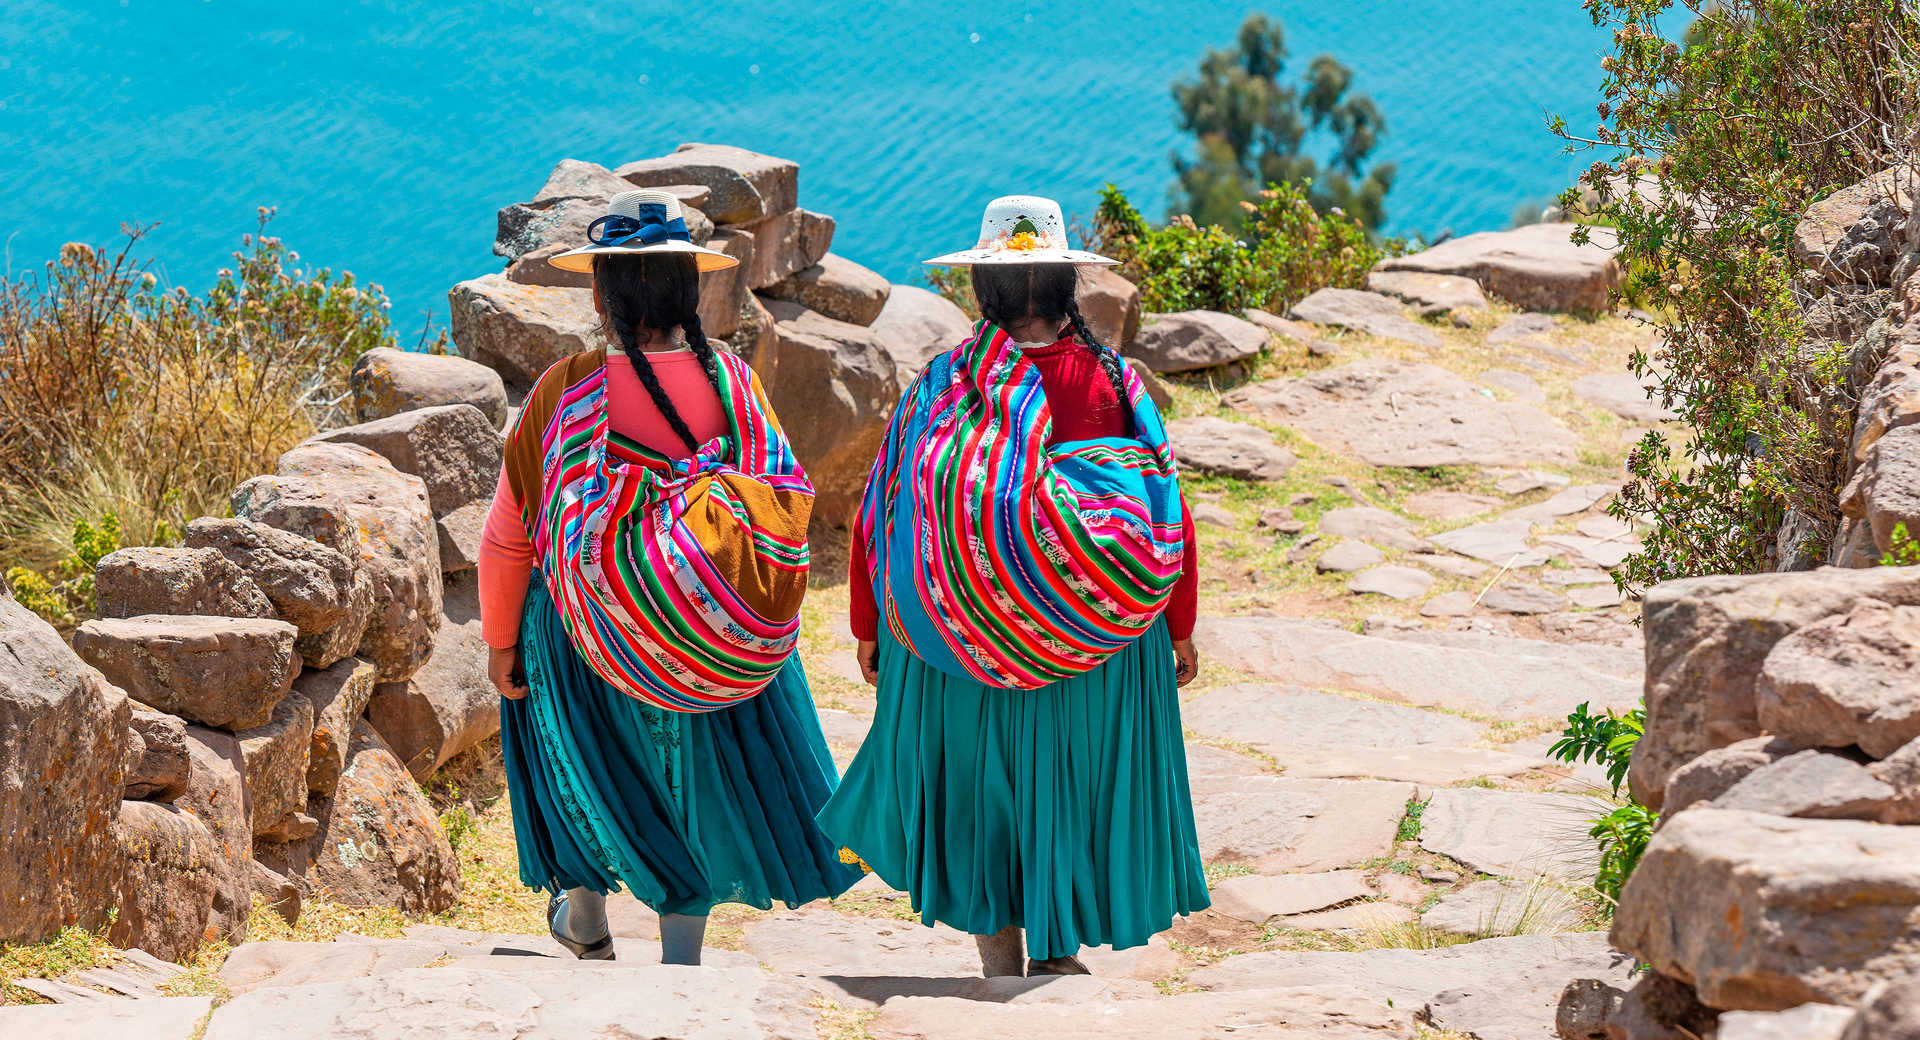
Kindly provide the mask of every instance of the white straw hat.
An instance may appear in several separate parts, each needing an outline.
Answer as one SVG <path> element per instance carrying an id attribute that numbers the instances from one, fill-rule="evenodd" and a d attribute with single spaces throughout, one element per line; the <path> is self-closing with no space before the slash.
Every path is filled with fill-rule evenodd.
<path id="1" fill-rule="evenodd" d="M 660 190 L 643 189 L 618 193 L 609 200 L 607 214 L 589 225 L 587 234 L 591 244 L 549 257 L 552 266 L 572 272 L 591 272 L 594 255 L 633 254 L 653 252 L 681 252 L 693 254 L 699 271 L 719 270 L 737 266 L 738 260 L 726 254 L 693 244 L 685 224 L 679 200 L 673 195 Z"/>
<path id="2" fill-rule="evenodd" d="M 966 266 L 994 264 L 1067 263 L 1081 265 L 1117 265 L 1118 261 L 1088 251 L 1071 249 L 1060 205 L 1052 199 L 1036 196 L 1016 195 L 997 198 L 986 205 L 978 242 L 973 249 L 946 254 L 923 261 L 927 265 Z"/>

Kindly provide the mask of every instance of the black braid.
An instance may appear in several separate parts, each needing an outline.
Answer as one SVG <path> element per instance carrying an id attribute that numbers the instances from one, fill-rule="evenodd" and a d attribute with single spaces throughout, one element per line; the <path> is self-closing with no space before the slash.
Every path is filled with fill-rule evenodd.
<path id="1" fill-rule="evenodd" d="M 1076 301 L 1070 297 L 1065 305 L 1070 328 L 1075 337 L 1091 350 L 1113 386 L 1119 408 L 1131 420 L 1130 401 L 1122 368 L 1123 364 L 1117 353 L 1099 342 L 1081 314 Z"/>
<path id="2" fill-rule="evenodd" d="M 609 321 L 619 338 L 623 351 L 629 359 L 653 403 L 687 447 L 690 453 L 696 451 L 699 445 L 690 429 L 678 414 L 669 397 L 659 383 L 646 351 L 640 348 L 634 327 L 630 323 L 614 318 L 610 310 Z"/>
<path id="3" fill-rule="evenodd" d="M 720 388 L 719 375 L 719 363 L 713 349 L 704 332 L 699 316 L 695 313 L 685 320 L 682 326 L 686 340 L 705 371 L 717 394 Z"/>
<path id="4" fill-rule="evenodd" d="M 665 331 L 678 327 L 689 329 L 689 337 L 697 337 L 696 354 L 706 367 L 710 379 L 714 379 L 714 358 L 698 323 L 698 272 L 692 257 L 683 253 L 606 254 L 595 258 L 594 275 L 606 319 L 622 350 L 630 360 L 652 402 L 692 454 L 700 445 L 660 384 L 645 350 L 640 347 L 639 328 Z"/>

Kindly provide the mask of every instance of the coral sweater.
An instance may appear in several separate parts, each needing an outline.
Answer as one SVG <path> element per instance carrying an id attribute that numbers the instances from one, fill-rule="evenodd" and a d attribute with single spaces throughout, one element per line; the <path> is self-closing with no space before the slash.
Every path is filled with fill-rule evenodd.
<path id="1" fill-rule="evenodd" d="M 484 528 L 478 561 L 483 640 L 495 648 L 511 648 L 518 643 L 521 611 L 536 558 L 525 525 L 522 508 L 507 480 L 503 468 Z M 649 396 L 629 358 L 615 350 L 608 353 L 608 416 L 613 430 L 671 458 L 687 458 L 691 454 Z M 728 433 L 727 417 L 717 394 L 695 355 L 688 349 L 650 353 L 647 358 L 663 390 L 696 439 L 703 441 Z"/>
<path id="2" fill-rule="evenodd" d="M 1039 369 L 1043 390 L 1052 409 L 1052 440 L 1058 441 L 1129 435 L 1129 418 L 1122 409 L 1110 381 L 1092 353 L 1070 337 L 1048 345 L 1021 344 L 1022 351 Z M 1182 573 L 1170 597 L 1166 611 L 1171 639 L 1190 639 L 1196 620 L 1199 558 L 1192 517 L 1183 502 L 1184 552 Z M 878 609 L 868 578 L 864 543 L 855 538 L 850 565 L 850 625 L 855 638 L 865 641 L 877 639 Z"/>

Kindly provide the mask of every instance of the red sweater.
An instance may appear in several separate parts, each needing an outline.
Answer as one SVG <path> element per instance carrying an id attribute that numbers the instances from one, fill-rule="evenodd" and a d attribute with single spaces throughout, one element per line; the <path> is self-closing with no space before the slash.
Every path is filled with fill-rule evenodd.
<path id="1" fill-rule="evenodd" d="M 1091 351 L 1069 337 L 1050 345 L 1022 347 L 1024 353 L 1039 369 L 1042 385 L 1052 410 L 1052 439 L 1056 441 L 1130 435 L 1129 418 L 1121 408 L 1112 385 Z M 1165 613 L 1172 639 L 1190 639 L 1197 613 L 1198 550 L 1191 514 L 1183 505 L 1184 551 L 1182 573 L 1173 590 Z M 854 636 L 861 641 L 876 640 L 879 613 L 868 577 L 864 543 L 857 538 L 853 541 L 850 565 L 850 625 Z"/>

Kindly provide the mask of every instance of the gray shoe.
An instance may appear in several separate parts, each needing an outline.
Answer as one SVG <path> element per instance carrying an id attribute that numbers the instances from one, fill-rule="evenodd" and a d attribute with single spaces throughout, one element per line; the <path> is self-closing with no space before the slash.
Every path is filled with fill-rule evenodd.
<path id="1" fill-rule="evenodd" d="M 1022 977 L 1024 952 L 1022 929 L 1016 925 L 1011 925 L 992 935 L 976 935 L 975 939 L 981 956 L 983 975 L 987 977 Z"/>
<path id="2" fill-rule="evenodd" d="M 572 938 L 561 930 L 557 923 L 560 912 L 567 904 L 567 898 L 564 894 L 550 895 L 547 917 L 551 937 L 581 960 L 612 961 L 616 958 L 610 933 L 592 942 L 583 943 Z"/>
<path id="3" fill-rule="evenodd" d="M 1089 969 L 1075 956 L 1066 956 L 1042 961 L 1038 960 L 1028 960 L 1026 972 L 1028 977 L 1079 975 L 1091 975 Z"/>

